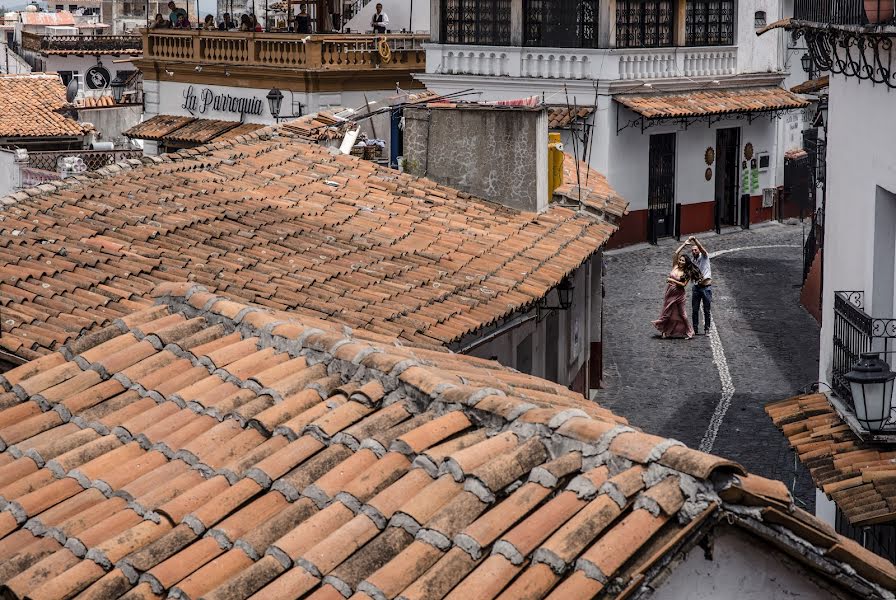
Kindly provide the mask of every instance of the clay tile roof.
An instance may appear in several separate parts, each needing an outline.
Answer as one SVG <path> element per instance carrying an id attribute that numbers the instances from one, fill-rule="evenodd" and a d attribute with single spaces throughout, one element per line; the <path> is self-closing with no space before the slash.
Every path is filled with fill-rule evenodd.
<path id="1" fill-rule="evenodd" d="M 98 97 L 84 97 L 80 99 L 75 103 L 78 108 L 87 108 L 108 107 L 115 106 L 115 102 L 113 96 L 100 96 Z"/>
<path id="2" fill-rule="evenodd" d="M 824 76 L 808 80 L 791 88 L 790 91 L 796 94 L 814 94 L 828 87 L 829 87 L 830 79 L 829 75 L 824 75 Z"/>
<path id="3" fill-rule="evenodd" d="M 215 136 L 213 139 L 217 141 L 229 140 L 234 138 L 254 132 L 265 127 L 263 124 L 251 123 L 242 123 Z"/>
<path id="4" fill-rule="evenodd" d="M 247 301 L 433 347 L 451 346 L 472 332 L 530 307 L 598 251 L 615 229 L 600 191 L 594 200 L 607 217 L 556 202 L 540 213 L 524 213 L 479 199 L 431 181 L 401 173 L 306 142 L 273 127 L 168 155 L 117 164 L 83 176 L 3 199 L 0 226 L 0 296 L 3 304 L 1 347 L 26 359 L 47 353 L 84 331 L 104 325 L 145 306 L 141 295 L 161 280 L 198 282 Z M 179 122 L 153 126 L 159 136 Z"/>
<path id="5" fill-rule="evenodd" d="M 68 11 L 63 10 L 52 12 L 20 12 L 22 23 L 25 25 L 62 26 L 72 26 L 76 24 L 72 13 Z"/>
<path id="6" fill-rule="evenodd" d="M 554 106 L 548 108 L 548 115 L 549 129 L 558 129 L 567 128 L 573 122 L 580 119 L 584 119 L 593 113 L 593 109 L 588 107 L 580 107 L 577 109 L 571 109 L 567 107 Z"/>
<path id="7" fill-rule="evenodd" d="M 202 119 L 197 119 L 167 134 L 164 138 L 167 140 L 186 142 L 198 143 L 202 144 L 218 137 L 239 126 L 239 122 L 233 121 Z"/>
<path id="8" fill-rule="evenodd" d="M 177 130 L 197 120 L 193 117 L 185 116 L 163 115 L 157 115 L 138 124 L 124 132 L 124 135 L 133 138 L 154 141 L 158 141 L 163 139 L 168 135 Z"/>
<path id="9" fill-rule="evenodd" d="M 56 112 L 66 104 L 65 87 L 57 75 L 41 73 L 18 75 L 0 75 L 0 137 L 18 138 L 23 137 L 62 137 L 79 136 L 84 133 L 84 128 L 76 121 Z"/>
<path id="10" fill-rule="evenodd" d="M 576 161 L 575 157 L 568 153 L 564 153 L 563 174 L 564 178 L 563 183 L 554 190 L 554 194 L 576 202 L 580 202 L 595 210 L 613 224 L 619 225 L 622 217 L 628 214 L 628 204 L 610 185 L 605 176 L 583 161 Z"/>
<path id="11" fill-rule="evenodd" d="M 717 528 L 738 532 L 797 559 L 846 595 L 883 599 L 896 581 L 896 568 L 840 536 L 794 506 L 784 484 L 745 474 L 737 464 L 628 427 L 622 419 L 561 386 L 506 369 L 494 362 L 399 344 L 397 340 L 216 295 L 197 285 L 167 282 L 152 291 L 158 302 L 0 377 L 0 555 L 0 581 L 7 596 L 39 598 L 101 597 L 314 598 L 476 597 L 588 597 L 603 589 L 645 592 L 665 566 Z"/>
<path id="12" fill-rule="evenodd" d="M 648 94 L 615 96 L 615 100 L 635 112 L 649 119 L 675 118 L 723 114 L 761 112 L 801 108 L 808 106 L 809 102 L 784 89 L 768 87 L 770 88 L 747 88 L 720 90 L 710 90 L 671 94 Z"/>
<path id="13" fill-rule="evenodd" d="M 765 410 L 787 438 L 797 455 L 810 472 L 817 487 L 833 500 L 854 526 L 896 521 L 896 449 L 866 443 L 859 439 L 841 419 L 823 394 L 817 393 L 792 398 L 767 405 Z"/>
<path id="14" fill-rule="evenodd" d="M 355 126 L 353 122 L 338 118 L 333 114 L 339 110 L 330 110 L 304 116 L 284 124 L 283 128 L 307 140 L 318 142 L 342 138 L 348 130 Z"/>

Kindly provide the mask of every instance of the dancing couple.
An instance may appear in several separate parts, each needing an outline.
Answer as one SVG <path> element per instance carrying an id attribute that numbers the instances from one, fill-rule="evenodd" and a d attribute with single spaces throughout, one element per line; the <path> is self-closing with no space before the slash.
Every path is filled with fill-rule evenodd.
<path id="1" fill-rule="evenodd" d="M 710 260 L 707 252 L 701 243 L 692 235 L 675 251 L 672 270 L 667 278 L 667 284 L 660 318 L 653 323 L 662 338 L 681 338 L 690 339 L 701 333 L 693 328 L 687 318 L 685 292 L 688 283 L 692 283 L 692 313 L 694 325 L 698 323 L 700 305 L 703 304 L 704 322 L 704 333 L 708 333 L 711 325 L 712 282 Z M 691 249 L 690 256 L 683 250 L 689 245 Z"/>

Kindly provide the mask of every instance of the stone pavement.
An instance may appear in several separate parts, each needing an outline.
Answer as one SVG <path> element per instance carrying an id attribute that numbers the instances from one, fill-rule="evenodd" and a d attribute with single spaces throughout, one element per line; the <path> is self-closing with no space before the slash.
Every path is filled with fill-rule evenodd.
<path id="1" fill-rule="evenodd" d="M 650 322 L 657 318 L 676 242 L 665 239 L 658 247 L 644 246 L 609 252 L 606 256 L 604 323 L 605 327 L 605 387 L 593 396 L 602 405 L 627 418 L 635 426 L 735 460 L 754 473 L 786 482 L 800 505 L 814 511 L 814 485 L 762 408 L 765 404 L 794 395 L 817 380 L 819 326 L 798 303 L 801 280 L 803 226 L 772 224 L 745 231 L 697 236 L 710 253 L 720 253 L 712 259 L 715 333 L 690 340 L 661 340 Z M 688 314 L 690 318 L 690 293 L 688 289 Z"/>

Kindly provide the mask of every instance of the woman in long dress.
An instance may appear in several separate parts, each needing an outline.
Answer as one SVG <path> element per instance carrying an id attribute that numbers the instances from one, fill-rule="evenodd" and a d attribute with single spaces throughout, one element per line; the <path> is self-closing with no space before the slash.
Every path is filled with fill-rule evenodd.
<path id="1" fill-rule="evenodd" d="M 663 338 L 678 338 L 693 339 L 694 331 L 686 315 L 686 298 L 685 289 L 689 280 L 688 257 L 682 253 L 678 253 L 674 260 L 672 270 L 669 275 L 663 301 L 663 309 L 659 319 L 652 322 Z"/>

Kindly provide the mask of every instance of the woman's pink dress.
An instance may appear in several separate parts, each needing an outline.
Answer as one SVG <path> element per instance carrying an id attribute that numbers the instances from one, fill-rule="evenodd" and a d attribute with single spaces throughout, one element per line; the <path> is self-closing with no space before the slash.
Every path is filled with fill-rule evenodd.
<path id="1" fill-rule="evenodd" d="M 667 337 L 689 337 L 694 335 L 693 329 L 686 315 L 686 300 L 685 287 L 668 282 L 664 296 L 663 309 L 659 319 L 652 322 L 656 329 Z M 684 283 L 685 279 L 678 279 L 670 273 L 670 277 Z"/>

